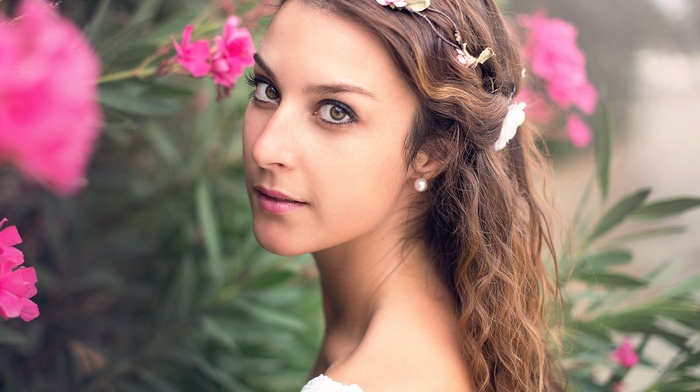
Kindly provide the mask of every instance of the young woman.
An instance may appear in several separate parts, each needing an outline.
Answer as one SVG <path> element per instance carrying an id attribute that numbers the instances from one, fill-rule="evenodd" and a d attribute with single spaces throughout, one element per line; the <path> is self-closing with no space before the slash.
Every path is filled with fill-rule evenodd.
<path id="1" fill-rule="evenodd" d="M 513 36 L 492 0 L 435 0 L 430 4 L 414 1 L 366 0 L 284 0 L 255 55 L 252 98 L 244 122 L 244 162 L 256 238 L 269 251 L 286 256 L 311 252 L 319 268 L 325 306 L 326 334 L 304 391 L 390 392 L 547 391 L 559 389 L 547 349 L 543 307 L 550 289 L 541 259 L 541 246 L 550 242 L 541 202 L 535 188 L 545 170 L 535 145 L 535 135 L 523 125 L 523 105 L 513 101 L 523 77 L 523 64 Z"/>

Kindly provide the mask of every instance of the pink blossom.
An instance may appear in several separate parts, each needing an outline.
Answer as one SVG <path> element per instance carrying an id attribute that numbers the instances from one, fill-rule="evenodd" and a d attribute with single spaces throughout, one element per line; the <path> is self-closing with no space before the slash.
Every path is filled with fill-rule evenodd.
<path id="1" fill-rule="evenodd" d="M 253 65 L 254 45 L 250 34 L 248 30 L 244 28 L 237 28 L 240 23 L 240 19 L 235 16 L 230 16 L 224 25 L 223 34 L 215 37 L 215 49 L 212 59 L 212 72 L 216 83 L 228 89 L 232 88 L 239 77 L 243 74 L 245 67 Z"/>
<path id="2" fill-rule="evenodd" d="M 639 358 L 632 345 L 630 339 L 626 338 L 617 349 L 612 352 L 612 358 L 621 366 L 625 368 L 630 368 L 634 366 L 638 363 Z"/>
<path id="3" fill-rule="evenodd" d="M 96 83 L 100 73 L 99 61 L 78 29 L 69 22 L 63 19 L 43 0 L 22 0 L 18 6 L 18 13 L 21 17 L 8 24 L 0 14 L 0 120 L 0 160 L 15 165 L 25 177 L 49 186 L 56 193 L 67 195 L 74 193 L 85 183 L 84 174 L 102 123 L 101 113 L 98 105 Z"/>
<path id="4" fill-rule="evenodd" d="M 455 48 L 457 55 L 458 62 L 462 64 L 462 65 L 466 65 L 468 64 L 468 60 L 465 53 L 460 49 Z"/>
<path id="5" fill-rule="evenodd" d="M 597 102 L 597 91 L 588 81 L 585 68 L 586 58 L 576 44 L 577 31 L 574 26 L 560 19 L 549 19 L 541 11 L 530 16 L 522 16 L 519 23 L 529 30 L 524 50 L 530 61 L 533 74 L 545 80 L 547 92 L 554 102 L 564 109 L 568 108 L 572 105 L 577 106 L 584 114 L 592 114 L 595 110 Z"/>
<path id="6" fill-rule="evenodd" d="M 171 36 L 177 55 L 175 60 L 195 77 L 202 77 L 208 74 L 211 69 L 211 53 L 209 42 L 205 40 L 198 40 L 191 42 L 191 38 L 194 27 L 188 24 L 183 30 L 182 35 L 182 43 L 181 45 Z"/>
<path id="7" fill-rule="evenodd" d="M 569 139 L 576 148 L 584 148 L 590 144 L 592 137 L 592 131 L 580 116 L 574 113 L 569 115 L 565 126 L 567 135 Z"/>
<path id="8" fill-rule="evenodd" d="M 24 262 L 24 257 L 21 251 L 12 246 L 22 242 L 15 226 L 10 226 L 0 231 L 0 315 L 6 320 L 10 318 L 20 317 L 25 321 L 29 321 L 39 316 L 39 310 L 37 305 L 29 299 L 37 293 L 35 285 L 37 281 L 35 268 L 18 267 Z M 1 228 L 8 219 L 2 219 L 0 223 Z"/>

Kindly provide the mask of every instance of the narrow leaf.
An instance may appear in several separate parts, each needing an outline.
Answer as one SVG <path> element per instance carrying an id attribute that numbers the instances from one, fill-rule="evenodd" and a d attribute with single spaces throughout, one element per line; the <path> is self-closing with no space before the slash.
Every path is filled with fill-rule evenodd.
<path id="1" fill-rule="evenodd" d="M 159 123 L 153 121 L 149 121 L 144 128 L 145 132 L 149 139 L 154 149 L 163 160 L 171 166 L 181 162 L 182 160 L 180 153 L 171 138 Z"/>
<path id="2" fill-rule="evenodd" d="M 601 102 L 600 106 L 600 110 L 597 121 L 597 125 L 595 128 L 595 134 L 596 172 L 601 194 L 601 198 L 604 202 L 607 198 L 609 187 L 610 168 L 611 146 L 611 120 L 607 106 Z"/>
<path id="3" fill-rule="evenodd" d="M 647 285 L 646 281 L 638 278 L 626 275 L 610 273 L 580 273 L 576 278 L 583 281 L 599 285 L 615 287 L 641 287 Z"/>
<path id="4" fill-rule="evenodd" d="M 215 283 L 215 287 L 222 287 L 224 276 L 224 269 L 222 260 L 221 243 L 219 236 L 219 230 L 212 199 L 207 180 L 203 178 L 198 181 L 195 195 L 196 205 L 199 223 L 203 232 L 208 259 L 211 277 Z"/>
<path id="5" fill-rule="evenodd" d="M 687 231 L 684 226 L 667 226 L 669 227 L 664 227 L 640 231 L 629 234 L 616 238 L 612 239 L 605 243 L 612 244 L 622 244 L 643 239 L 658 237 L 668 235 L 681 234 Z"/>
<path id="6" fill-rule="evenodd" d="M 113 89 L 101 88 L 99 96 L 100 103 L 106 106 L 117 110 L 123 112 L 131 114 L 147 116 L 160 116 L 174 113 L 179 110 L 180 105 L 172 100 L 156 97 L 149 97 L 133 95 L 130 96 L 120 89 Z"/>
<path id="7" fill-rule="evenodd" d="M 609 231 L 623 221 L 628 215 L 637 210 L 648 196 L 652 189 L 643 189 L 625 198 L 612 207 L 598 222 L 589 236 L 588 240 L 589 242 Z"/>
<path id="8" fill-rule="evenodd" d="M 603 252 L 584 256 L 577 263 L 577 270 L 588 272 L 591 272 L 603 270 L 611 266 L 625 264 L 632 260 L 632 253 L 627 250 L 612 250 Z"/>
<path id="9" fill-rule="evenodd" d="M 700 198 L 681 198 L 666 200 L 649 204 L 642 207 L 633 213 L 631 217 L 642 219 L 659 219 L 684 213 L 686 211 L 700 206 Z"/>
<path id="10" fill-rule="evenodd" d="M 680 283 L 675 284 L 655 296 L 655 300 L 662 300 L 693 292 L 700 291 L 700 274 L 691 278 Z"/>

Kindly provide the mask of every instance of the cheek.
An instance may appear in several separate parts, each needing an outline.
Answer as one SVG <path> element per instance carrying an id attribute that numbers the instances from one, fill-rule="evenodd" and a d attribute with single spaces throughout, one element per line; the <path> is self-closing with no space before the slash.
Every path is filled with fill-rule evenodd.
<path id="1" fill-rule="evenodd" d="M 347 154 L 329 154 L 325 160 L 327 165 L 321 178 L 314 181 L 322 184 L 320 188 L 323 192 L 320 198 L 324 219 L 321 223 L 325 233 L 342 233 L 347 236 L 357 235 L 359 231 L 368 230 L 386 220 L 394 209 L 402 191 L 406 173 L 401 149 L 392 143 L 373 143 L 366 144 Z"/>
<path id="2" fill-rule="evenodd" d="M 250 175 L 249 171 L 253 169 L 254 165 L 252 158 L 252 154 L 253 146 L 260 133 L 264 128 L 267 122 L 267 118 L 257 111 L 249 107 L 254 104 L 251 102 L 248 107 L 244 116 L 242 138 L 243 159 L 246 181 L 250 180 Z"/>

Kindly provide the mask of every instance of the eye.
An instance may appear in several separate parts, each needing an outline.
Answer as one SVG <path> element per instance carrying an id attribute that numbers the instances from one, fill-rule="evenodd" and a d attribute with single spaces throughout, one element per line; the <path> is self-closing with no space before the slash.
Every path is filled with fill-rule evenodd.
<path id="1" fill-rule="evenodd" d="M 259 80 L 256 84 L 254 94 L 254 98 L 260 101 L 266 102 L 270 102 L 277 101 L 280 97 L 278 92 L 276 88 L 272 85 L 265 81 Z"/>
<path id="2" fill-rule="evenodd" d="M 331 101 L 323 104 L 318 110 L 318 114 L 321 120 L 333 124 L 348 124 L 356 121 L 356 116 L 352 110 L 346 105 L 335 101 Z"/>
<path id="3" fill-rule="evenodd" d="M 270 81 L 265 78 L 261 76 L 246 75 L 246 81 L 249 85 L 255 87 L 250 97 L 255 100 L 261 102 L 268 102 L 272 103 L 280 99 L 280 95 L 277 89 Z"/>

